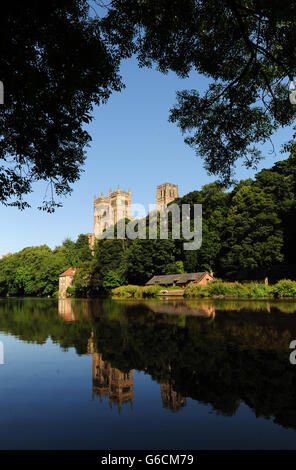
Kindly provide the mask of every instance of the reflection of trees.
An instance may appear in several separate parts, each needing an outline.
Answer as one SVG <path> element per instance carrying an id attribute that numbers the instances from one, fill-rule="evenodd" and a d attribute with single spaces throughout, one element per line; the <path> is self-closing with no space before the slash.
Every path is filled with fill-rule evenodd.
<path id="1" fill-rule="evenodd" d="M 74 346 L 79 354 L 87 353 L 92 330 L 93 334 L 94 353 L 99 352 L 97 366 L 102 361 L 122 373 L 129 373 L 132 369 L 143 370 L 161 385 L 164 402 L 173 408 L 186 397 L 210 404 L 217 412 L 233 416 L 242 400 L 259 416 L 275 417 L 275 421 L 284 426 L 296 428 L 296 405 L 294 394 L 296 383 L 296 368 L 289 363 L 289 342 L 296 337 L 296 315 L 280 313 L 277 307 L 270 305 L 269 314 L 263 304 L 259 306 L 253 301 L 253 309 L 244 307 L 241 301 L 239 313 L 234 307 L 226 310 L 225 303 L 214 304 L 216 319 L 191 315 L 169 315 L 153 312 L 146 303 L 102 301 L 75 301 L 72 306 L 76 321 L 67 322 L 57 314 L 57 303 L 48 299 L 34 300 L 0 301 L 0 329 L 15 335 L 26 341 L 45 342 L 48 336 L 65 348 Z"/>
<path id="2" fill-rule="evenodd" d="M 289 343 L 292 338 L 296 338 L 296 315 L 284 315 L 271 306 L 269 313 L 262 307 L 251 310 L 241 308 L 241 312 L 216 309 L 216 316 L 214 322 L 210 319 L 191 316 L 183 317 L 155 314 L 143 304 L 136 307 L 134 302 L 121 304 L 121 310 L 110 320 L 107 313 L 96 318 L 95 341 L 104 357 L 122 370 L 134 368 L 144 370 L 160 383 L 173 384 L 172 390 L 181 397 L 190 397 L 204 403 L 210 403 L 216 411 L 230 416 L 235 413 L 242 400 L 258 414 L 267 417 L 275 416 L 275 421 L 283 425 L 296 428 L 296 405 L 293 391 L 296 384 L 296 370 L 289 362 Z M 167 364 L 171 365 L 170 371 Z"/>
<path id="3" fill-rule="evenodd" d="M 49 338 L 58 343 L 64 348 L 75 347 L 78 354 L 86 354 L 88 341 L 92 328 L 92 321 L 86 314 L 84 307 L 85 305 L 84 301 L 73 306 L 73 311 L 76 321 L 67 321 L 58 315 L 58 306 L 57 301 L 50 299 L 28 299 L 18 299 L 4 300 L 0 301 L 0 330 L 12 334 L 20 339 L 24 341 L 42 344 Z"/>

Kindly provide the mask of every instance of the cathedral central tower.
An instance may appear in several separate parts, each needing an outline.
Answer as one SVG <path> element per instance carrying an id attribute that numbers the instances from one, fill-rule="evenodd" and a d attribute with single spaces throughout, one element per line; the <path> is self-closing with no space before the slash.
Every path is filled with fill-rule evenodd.
<path id="1" fill-rule="evenodd" d="M 176 185 L 169 183 L 165 183 L 157 186 L 156 208 L 158 211 L 163 209 L 171 202 L 175 199 L 179 197 L 178 192 L 178 185 Z"/>

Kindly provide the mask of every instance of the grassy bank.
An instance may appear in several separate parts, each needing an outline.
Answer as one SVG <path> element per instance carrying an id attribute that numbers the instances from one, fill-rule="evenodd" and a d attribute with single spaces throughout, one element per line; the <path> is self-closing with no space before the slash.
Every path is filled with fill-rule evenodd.
<path id="1" fill-rule="evenodd" d="M 296 281 L 286 280 L 284 279 L 270 286 L 260 283 L 253 282 L 244 284 L 237 282 L 224 282 L 220 280 L 213 281 L 204 286 L 192 283 L 187 286 L 184 291 L 184 297 L 191 298 L 234 298 L 273 299 L 296 298 Z M 157 286 L 159 285 L 149 286 L 125 285 L 112 290 L 112 296 L 124 298 L 147 298 L 156 297 L 163 290 L 168 288 L 164 286 Z"/>
<path id="2" fill-rule="evenodd" d="M 124 298 L 147 298 L 156 297 L 160 292 L 163 288 L 164 287 L 158 286 L 145 286 L 129 285 L 125 285 L 116 288 L 112 290 L 112 296 Z"/>
<path id="3" fill-rule="evenodd" d="M 238 282 L 225 282 L 218 280 L 216 280 L 205 286 L 192 283 L 187 286 L 184 291 L 184 296 L 188 298 L 203 298 L 207 297 L 214 298 L 220 297 L 231 298 L 252 298 L 256 299 L 273 298 L 296 298 L 296 281 L 286 280 L 282 280 L 271 286 L 255 282 L 243 284 Z"/>

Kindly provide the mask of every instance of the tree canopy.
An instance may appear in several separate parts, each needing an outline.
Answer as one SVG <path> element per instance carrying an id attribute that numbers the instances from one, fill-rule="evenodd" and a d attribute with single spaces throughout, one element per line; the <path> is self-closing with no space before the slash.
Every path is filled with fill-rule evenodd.
<path id="1" fill-rule="evenodd" d="M 270 139 L 277 128 L 293 125 L 296 108 L 288 100 L 288 84 L 295 76 L 296 4 L 287 1 L 249 0 L 113 0 L 106 4 L 97 0 L 25 1 L 18 0 L 4 4 L 1 9 L 0 48 L 0 77 L 5 89 L 5 104 L 0 106 L 0 202 L 23 208 L 29 205 L 26 196 L 32 191 L 35 182 L 45 181 L 47 190 L 41 209 L 52 211 L 59 203 L 55 196 L 67 195 L 83 169 L 86 148 L 91 138 L 83 126 L 92 119 L 92 106 L 106 101 L 113 91 L 120 91 L 124 86 L 119 75 L 120 60 L 136 55 L 140 67 L 157 67 L 163 74 L 173 70 L 179 77 L 186 77 L 191 73 L 201 74 L 209 79 L 210 83 L 204 95 L 198 89 L 177 91 L 177 102 L 171 110 L 169 119 L 177 124 L 185 135 L 185 140 L 204 161 L 206 169 L 227 184 L 232 182 L 235 163 L 240 159 L 249 167 L 255 167 L 261 157 L 258 145 Z M 292 140 L 286 143 L 285 150 L 291 150 Z"/>
<path id="2" fill-rule="evenodd" d="M 51 212 L 58 203 L 55 197 L 67 194 L 71 191 L 71 185 L 79 178 L 85 158 L 85 149 L 91 138 L 84 128 L 85 123 L 90 122 L 93 105 L 105 102 L 113 90 L 121 90 L 122 85 L 118 74 L 119 60 L 101 35 L 98 19 L 90 16 L 87 0 L 47 0 L 40 2 L 33 0 L 18 0 L 1 5 L 0 47 L 0 80 L 4 83 L 5 94 L 4 105 L 0 105 L 0 203 L 16 205 L 21 208 L 28 206 L 25 196 L 32 191 L 34 183 L 41 180 L 46 182 L 47 193 L 40 207 Z"/>
<path id="3" fill-rule="evenodd" d="M 282 126 L 290 125 L 294 122 L 295 108 L 289 101 L 288 94 L 289 80 L 293 80 L 295 72 L 296 5 L 288 1 L 250 0 L 211 0 L 207 1 L 193 0 L 113 0 L 108 7 L 108 12 L 101 22 L 109 42 L 119 49 L 122 56 L 137 55 L 139 65 L 151 67 L 155 64 L 162 73 L 173 71 L 181 77 L 187 77 L 191 71 L 209 77 L 210 85 L 203 96 L 198 89 L 177 92 L 177 103 L 170 112 L 170 120 L 176 123 L 186 135 L 185 140 L 204 160 L 206 169 L 212 174 L 218 175 L 225 183 L 232 183 L 234 163 L 241 158 L 248 167 L 255 167 L 261 155 L 257 145 L 270 139 L 275 130 Z"/>

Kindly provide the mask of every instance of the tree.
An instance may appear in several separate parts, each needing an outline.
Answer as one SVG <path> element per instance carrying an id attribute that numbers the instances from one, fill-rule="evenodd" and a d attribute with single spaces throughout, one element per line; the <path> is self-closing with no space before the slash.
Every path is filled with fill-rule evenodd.
<path id="1" fill-rule="evenodd" d="M 222 245 L 222 238 L 225 221 L 229 205 L 229 195 L 222 186 L 216 183 L 206 184 L 200 191 L 193 191 L 176 201 L 178 205 L 189 204 L 193 208 L 194 204 L 202 204 L 203 217 L 202 222 L 202 244 L 200 250 L 184 251 L 184 263 L 185 271 L 190 272 L 207 271 L 216 270 L 219 266 L 219 257 Z"/>
<path id="2" fill-rule="evenodd" d="M 109 271 L 104 277 L 103 285 L 104 289 L 108 292 L 109 292 L 113 291 L 111 290 L 122 285 L 122 280 L 118 272 L 114 271 Z"/>
<path id="3" fill-rule="evenodd" d="M 202 74 L 212 80 L 207 90 L 202 96 L 198 90 L 187 90 L 177 93 L 177 104 L 171 111 L 170 120 L 178 124 L 183 133 L 187 133 L 185 140 L 204 160 L 206 169 L 211 173 L 219 176 L 228 185 L 232 180 L 234 163 L 242 157 L 247 167 L 255 167 L 261 155 L 256 144 L 269 140 L 275 130 L 294 122 L 296 108 L 289 102 L 287 84 L 295 75 L 296 5 L 286 0 L 277 1 L 261 0 L 211 0 L 207 1 L 189 0 L 113 0 L 109 5 L 107 13 L 101 24 L 109 41 L 126 57 L 136 53 L 140 66 L 150 67 L 155 63 L 161 72 L 166 73 L 171 70 L 185 78 L 192 71 Z"/>
<path id="4" fill-rule="evenodd" d="M 274 264 L 282 262 L 284 258 L 282 253 L 283 243 L 283 233 L 280 226 L 281 221 L 277 213 L 277 208 L 271 196 L 263 190 L 250 183 L 240 187 L 234 194 L 225 224 L 223 246 L 223 254 L 221 254 L 221 263 L 225 274 L 231 275 L 237 273 L 241 270 L 254 270 L 257 268 L 268 268 Z"/>
<path id="5" fill-rule="evenodd" d="M 102 240 L 98 240 L 95 247 L 95 259 L 100 271 L 101 276 L 102 280 L 106 274 L 110 271 L 115 271 L 119 269 L 122 263 L 125 249 L 126 240 L 117 239 L 111 240 L 104 239 Z"/>
<path id="6" fill-rule="evenodd" d="M 153 275 L 166 274 L 168 269 L 175 261 L 175 254 L 174 256 L 175 249 L 174 240 L 170 239 L 166 240 L 146 240 L 136 239 L 133 243 L 127 250 L 125 256 L 125 262 L 126 276 L 129 283 L 134 284 L 145 284 Z"/>
<path id="7" fill-rule="evenodd" d="M 296 241 L 296 229 L 294 221 L 296 220 L 296 149 L 294 144 L 291 149 L 292 151 L 288 159 L 275 163 L 272 168 L 263 170 L 257 174 L 254 184 L 264 189 L 267 193 L 271 195 L 277 207 L 277 213 L 281 220 L 281 226 L 284 236 L 284 241 L 283 252 L 285 259 L 285 263 L 289 264 L 296 263 L 296 254 L 294 249 Z"/>
<path id="8" fill-rule="evenodd" d="M 93 258 L 91 250 L 89 246 L 89 241 L 87 235 L 81 234 L 77 237 L 77 241 L 69 244 L 69 264 L 74 267 L 82 267 L 86 262 L 91 262 Z"/>
<path id="9" fill-rule="evenodd" d="M 45 181 L 48 193 L 40 207 L 45 210 L 51 211 L 60 204 L 55 200 L 55 193 L 58 197 L 71 192 L 71 185 L 79 178 L 85 158 L 85 148 L 91 139 L 84 126 L 92 119 L 91 113 L 94 104 L 99 104 L 107 100 L 112 91 L 119 91 L 122 86 L 118 73 L 119 59 L 102 36 L 97 18 L 91 16 L 87 0 L 46 0 L 42 2 L 17 0 L 1 5 L 0 56 L 0 80 L 4 83 L 5 95 L 5 104 L 0 106 L 0 202 L 9 205 L 15 205 L 22 209 L 29 205 L 24 196 L 31 192 L 36 181 Z"/>

